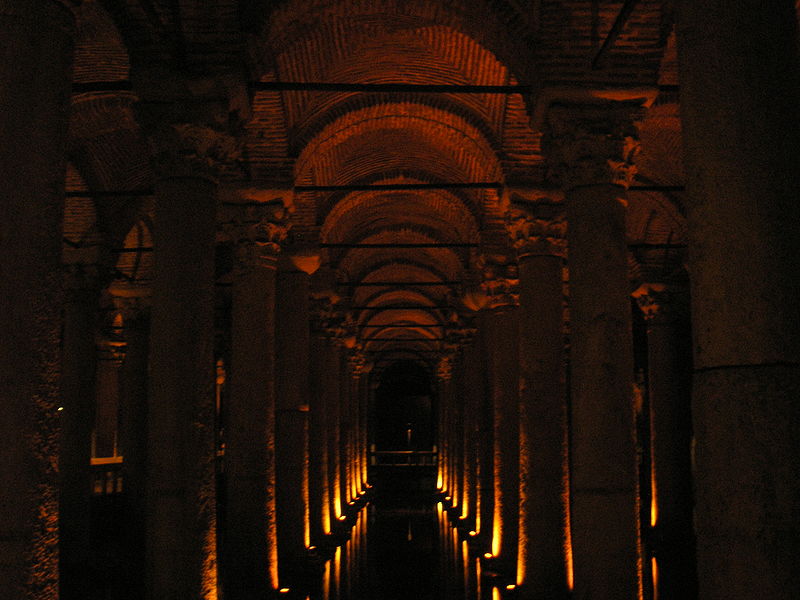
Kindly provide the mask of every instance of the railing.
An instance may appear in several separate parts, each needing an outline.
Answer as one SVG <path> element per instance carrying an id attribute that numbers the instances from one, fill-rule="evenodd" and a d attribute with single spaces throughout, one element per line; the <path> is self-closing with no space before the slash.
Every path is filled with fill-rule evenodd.
<path id="1" fill-rule="evenodd" d="M 372 451 L 370 454 L 370 466 L 377 466 L 408 467 L 425 466 L 435 466 L 437 463 L 437 452 L 434 450 L 429 451 L 411 450 L 395 450 L 393 451 Z"/>
<path id="2" fill-rule="evenodd" d="M 122 456 L 98 458 L 91 458 L 92 484 L 92 494 L 95 496 L 106 496 L 123 493 Z"/>

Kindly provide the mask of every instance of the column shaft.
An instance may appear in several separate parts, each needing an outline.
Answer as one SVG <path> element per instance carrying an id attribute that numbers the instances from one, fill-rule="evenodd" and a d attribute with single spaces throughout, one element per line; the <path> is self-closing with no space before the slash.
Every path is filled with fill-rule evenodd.
<path id="1" fill-rule="evenodd" d="M 185 176 L 157 181 L 154 238 L 155 255 L 150 358 L 150 402 L 148 410 L 148 540 L 147 551 L 148 597 L 155 599 L 206 598 L 216 593 L 216 549 L 214 356 L 214 250 L 216 227 L 216 185 L 205 178 Z"/>
<path id="2" fill-rule="evenodd" d="M 570 285 L 572 420 L 571 524 L 576 594 L 599 599 L 635 599 L 638 593 L 638 532 L 636 456 L 633 433 L 632 376 L 633 368 L 631 323 L 625 233 L 624 188 L 612 185 L 588 185 L 568 191 L 567 203 Z"/>
<path id="3" fill-rule="evenodd" d="M 0 433 L 5 445 L 0 457 L 0 478 L 4 483 L 0 498 L 0 596 L 9 600 L 36 597 L 42 600 L 52 600 L 58 597 L 58 521 L 57 466 L 60 348 L 61 273 L 60 268 L 66 137 L 67 132 L 74 19 L 68 9 L 52 0 L 40 0 L 24 3 L 4 2 L 0 22 L 0 135 L 5 142 L 0 146 L 0 252 L 3 261 L 0 282 L 0 395 L 5 415 L 0 421 Z"/>
<path id="4" fill-rule="evenodd" d="M 94 278 L 83 270 L 95 268 L 72 265 L 64 315 L 62 367 L 62 400 L 63 404 L 59 459 L 60 488 L 59 509 L 60 594 L 63 599 L 82 598 L 92 586 L 91 535 L 91 465 L 92 433 L 95 422 L 97 355 L 95 344 L 99 292 Z"/>
<path id="5" fill-rule="evenodd" d="M 301 567 L 310 541 L 308 481 L 309 470 L 308 443 L 309 359 L 310 342 L 309 309 L 309 276 L 300 270 L 279 271 L 277 303 L 277 338 L 276 373 L 280 375 L 276 380 L 276 457 L 278 546 L 281 571 L 281 585 L 291 581 L 294 572 Z"/>
<path id="6" fill-rule="evenodd" d="M 797 203 L 797 182 L 800 177 L 800 83 L 796 3 L 791 0 L 772 2 L 769 12 L 753 0 L 723 6 L 708 0 L 678 2 L 677 31 L 686 171 L 695 374 L 693 384 L 695 519 L 700 597 L 706 600 L 740 597 L 769 597 L 777 600 L 800 597 L 800 584 L 795 567 L 800 548 L 797 508 L 800 504 L 800 365 L 800 210 Z"/>
<path id="7" fill-rule="evenodd" d="M 329 425 L 328 421 L 329 413 L 328 404 L 331 400 L 331 391 L 327 386 L 326 369 L 329 367 L 326 354 L 328 350 L 326 340 L 316 333 L 311 338 L 311 383 L 309 425 L 309 451 L 310 457 L 309 490 L 309 499 L 311 526 L 310 532 L 312 541 L 316 546 L 320 543 L 326 533 L 330 532 L 330 506 L 328 478 L 329 447 L 327 438 Z"/>
<path id="8" fill-rule="evenodd" d="M 518 529 L 519 479 L 519 450 L 518 341 L 518 312 L 515 306 L 505 305 L 489 311 L 486 321 L 489 354 L 488 358 L 490 371 L 490 401 L 492 406 L 493 426 L 494 514 L 491 551 L 500 562 L 505 572 L 513 573 L 516 567 Z"/>
<path id="9" fill-rule="evenodd" d="M 519 259 L 520 285 L 520 520 L 520 536 L 518 574 L 522 598 L 566 598 L 567 584 L 565 542 L 568 484 L 565 466 L 567 450 L 566 421 L 566 395 L 564 370 L 562 257 L 554 255 L 528 255 Z"/>
<path id="10" fill-rule="evenodd" d="M 146 532 L 146 489 L 148 382 L 149 309 L 139 308 L 135 312 L 131 310 L 123 312 L 125 340 L 126 344 L 120 383 L 120 447 L 123 458 L 124 501 L 128 524 L 124 533 L 124 552 L 126 568 L 125 588 L 131 591 L 131 598 L 144 599 Z"/>
<path id="11" fill-rule="evenodd" d="M 231 600 L 263 597 L 264 588 L 278 589 L 275 475 L 275 306 L 276 266 L 274 256 L 248 256 L 234 275 L 232 299 L 230 390 L 225 423 L 225 472 L 226 510 L 223 564 L 225 595 Z"/>

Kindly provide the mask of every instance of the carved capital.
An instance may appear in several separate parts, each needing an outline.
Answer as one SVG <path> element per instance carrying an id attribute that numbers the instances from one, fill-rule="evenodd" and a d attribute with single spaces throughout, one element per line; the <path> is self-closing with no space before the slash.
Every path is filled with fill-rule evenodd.
<path id="1" fill-rule="evenodd" d="M 125 282 L 116 281 L 109 286 L 109 292 L 112 297 L 116 311 L 122 316 L 125 327 L 148 320 L 151 306 L 151 292 L 150 288 L 140 285 L 133 284 Z"/>
<path id="2" fill-rule="evenodd" d="M 667 322 L 681 313 L 683 308 L 679 298 L 680 290 L 674 286 L 663 283 L 644 283 L 635 290 L 632 295 L 643 314 L 646 321 L 651 324 Z"/>
<path id="3" fill-rule="evenodd" d="M 506 225 L 519 258 L 530 256 L 555 256 L 564 257 L 566 253 L 566 223 L 562 216 L 549 219 L 538 217 L 532 208 L 519 205 L 512 205 L 506 214 Z"/>
<path id="4" fill-rule="evenodd" d="M 158 177 L 164 179 L 187 177 L 199 177 L 216 181 L 225 172 L 231 170 L 240 156 L 240 141 L 222 128 L 214 125 L 179 122 L 156 123 L 157 124 L 147 129 L 147 138 L 150 148 L 153 167 Z"/>
<path id="5" fill-rule="evenodd" d="M 280 252 L 289 230 L 286 211 L 282 205 L 265 205 L 237 207 L 229 219 L 222 226 L 222 237 L 234 243 L 235 247 L 236 270 L 247 272 L 258 267 L 275 268 L 277 256 Z"/>
<path id="6" fill-rule="evenodd" d="M 618 185 L 626 188 L 630 186 L 636 173 L 634 159 L 640 148 L 637 123 L 643 119 L 644 109 L 638 104 L 617 102 L 597 105 L 553 105 L 548 112 L 541 144 L 549 162 L 549 177 L 567 190 L 582 186 L 605 185 Z"/>
<path id="7" fill-rule="evenodd" d="M 358 378 L 370 371 L 369 363 L 366 355 L 360 347 L 355 347 L 348 353 L 347 357 L 348 369 L 353 378 Z"/>
<path id="8" fill-rule="evenodd" d="M 338 311 L 329 297 L 312 297 L 310 304 L 310 322 L 312 331 L 319 336 L 333 340 L 339 340 L 345 335 L 344 319 Z"/>
<path id="9" fill-rule="evenodd" d="M 63 283 L 67 301 L 80 301 L 88 294 L 98 294 L 101 288 L 104 286 L 110 275 L 110 270 L 107 265 L 95 263 L 86 263 L 76 262 L 63 265 Z"/>
<path id="10" fill-rule="evenodd" d="M 445 354 L 439 358 L 437 365 L 437 377 L 441 380 L 446 382 L 451 380 L 452 376 L 454 357 L 452 354 Z"/>
<path id="11" fill-rule="evenodd" d="M 481 288 L 487 298 L 485 306 L 494 309 L 506 306 L 516 306 L 519 302 L 519 282 L 518 265 L 502 257 L 496 256 L 482 256 L 477 262 L 482 275 Z"/>

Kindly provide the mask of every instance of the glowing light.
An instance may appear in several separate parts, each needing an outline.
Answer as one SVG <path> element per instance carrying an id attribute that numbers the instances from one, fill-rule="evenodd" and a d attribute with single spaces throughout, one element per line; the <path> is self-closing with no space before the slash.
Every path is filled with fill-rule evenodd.
<path id="1" fill-rule="evenodd" d="M 315 550 L 317 547 L 314 545 L 308 547 L 309 550 Z"/>
<path id="2" fill-rule="evenodd" d="M 58 412 L 60 412 L 64 411 L 64 407 L 63 406 L 59 406 L 57 409 Z"/>
<path id="3" fill-rule="evenodd" d="M 477 532 L 473 530 L 472 530 L 468 532 L 469 537 L 470 536 L 476 536 L 477 534 Z"/>
<path id="4" fill-rule="evenodd" d="M 341 521 L 345 521 L 347 519 L 346 515 L 341 515 L 337 518 Z"/>
<path id="5" fill-rule="evenodd" d="M 492 600 L 501 600 L 501 597 L 499 589 L 495 586 L 492 590 Z"/>
<path id="6" fill-rule="evenodd" d="M 451 496 L 445 496 L 445 500 L 448 501 L 452 500 L 451 499 Z"/>
<path id="7" fill-rule="evenodd" d="M 494 555 L 492 553 L 488 552 L 487 552 L 483 554 L 484 558 L 489 559 L 493 558 Z"/>
<path id="8" fill-rule="evenodd" d="M 506 585 L 506 587 L 507 590 L 512 590 L 516 588 L 516 585 L 514 584 L 510 584 Z"/>
<path id="9" fill-rule="evenodd" d="M 657 561 L 656 557 L 651 557 L 651 566 L 653 589 L 653 600 L 659 600 L 659 573 Z"/>
<path id="10" fill-rule="evenodd" d="M 278 591 L 281 593 L 288 593 L 290 592 L 290 588 L 282 588 Z"/>

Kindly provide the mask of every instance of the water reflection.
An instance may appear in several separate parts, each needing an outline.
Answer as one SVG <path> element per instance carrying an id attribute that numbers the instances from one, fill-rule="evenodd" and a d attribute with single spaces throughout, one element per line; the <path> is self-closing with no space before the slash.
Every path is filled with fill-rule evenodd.
<path id="1" fill-rule="evenodd" d="M 492 600 L 500 597 L 500 590 L 485 582 L 481 585 L 480 549 L 466 533 L 454 527 L 448 509 L 431 493 L 403 493 L 393 489 L 391 493 L 377 494 L 361 510 L 346 542 L 335 550 L 321 572 L 321 582 L 308 597 L 313 600 Z"/>

